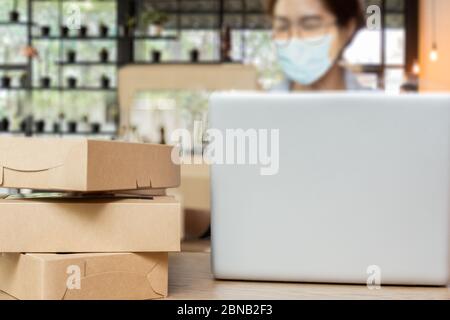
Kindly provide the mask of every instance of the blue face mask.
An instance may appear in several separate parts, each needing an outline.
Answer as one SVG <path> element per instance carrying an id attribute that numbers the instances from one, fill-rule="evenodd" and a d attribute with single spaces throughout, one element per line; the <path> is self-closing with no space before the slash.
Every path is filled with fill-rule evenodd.
<path id="1" fill-rule="evenodd" d="M 333 37 L 331 34 L 317 41 L 310 40 L 306 41 L 301 39 L 295 38 L 291 39 L 288 43 L 286 41 L 274 40 L 277 48 L 278 61 L 284 72 L 289 79 L 305 86 L 310 85 L 316 82 L 327 73 L 332 66 L 333 63 L 330 57 L 330 50 L 332 43 Z"/>

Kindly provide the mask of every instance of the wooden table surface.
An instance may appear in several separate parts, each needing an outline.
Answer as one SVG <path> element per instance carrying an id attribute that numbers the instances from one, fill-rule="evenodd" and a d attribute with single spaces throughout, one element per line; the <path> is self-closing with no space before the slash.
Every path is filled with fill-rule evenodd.
<path id="1" fill-rule="evenodd" d="M 384 287 L 380 290 L 372 291 L 365 286 L 335 285 L 302 284 L 284 283 L 268 283 L 215 281 L 210 271 L 210 252 L 184 252 L 170 255 L 169 299 L 176 300 L 211 299 L 236 300 L 247 299 L 336 299 L 439 299 L 450 300 L 450 288 L 401 287 Z M 0 292 L 0 300 L 13 299 L 9 296 Z"/>
<path id="2" fill-rule="evenodd" d="M 366 286 L 338 285 L 300 284 L 288 283 L 265 283 L 245 282 L 215 281 L 210 271 L 210 253 L 183 253 L 176 255 L 171 255 L 171 261 L 169 281 L 170 285 L 169 299 L 221 299 L 225 300 L 234 299 L 285 299 L 289 300 L 318 299 L 413 299 L 441 299 L 450 300 L 450 288 L 399 287 L 383 287 L 379 290 L 371 291 Z"/>

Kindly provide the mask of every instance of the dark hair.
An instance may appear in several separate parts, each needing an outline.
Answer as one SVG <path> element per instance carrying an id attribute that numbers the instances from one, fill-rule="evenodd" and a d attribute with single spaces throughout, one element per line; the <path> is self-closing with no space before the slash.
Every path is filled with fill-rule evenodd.
<path id="1" fill-rule="evenodd" d="M 338 25 L 343 26 L 347 26 L 353 19 L 356 23 L 356 29 L 359 30 L 364 26 L 365 22 L 365 16 L 363 12 L 361 0 L 320 0 L 330 12 L 336 16 Z M 276 4 L 278 0 L 268 0 L 268 10 L 271 15 L 273 15 Z"/>

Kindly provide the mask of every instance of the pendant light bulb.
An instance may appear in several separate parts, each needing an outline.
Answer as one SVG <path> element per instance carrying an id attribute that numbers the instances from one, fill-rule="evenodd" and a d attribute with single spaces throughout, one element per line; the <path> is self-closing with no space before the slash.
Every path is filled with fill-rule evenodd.
<path id="1" fill-rule="evenodd" d="M 432 49 L 430 53 L 430 59 L 433 63 L 434 62 L 438 61 L 439 57 L 437 45 L 435 44 L 433 44 Z"/>
<path id="2" fill-rule="evenodd" d="M 420 74 L 421 69 L 420 64 L 416 61 L 415 61 L 413 66 L 412 69 L 413 74 L 417 76 L 418 75 Z"/>

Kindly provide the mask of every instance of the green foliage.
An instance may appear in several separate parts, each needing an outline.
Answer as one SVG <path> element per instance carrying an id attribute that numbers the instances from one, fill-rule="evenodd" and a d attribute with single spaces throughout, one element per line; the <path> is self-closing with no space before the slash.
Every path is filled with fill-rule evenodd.
<path id="1" fill-rule="evenodd" d="M 144 11 L 140 16 L 140 18 L 143 24 L 147 26 L 152 25 L 157 25 L 161 26 L 168 22 L 169 18 L 169 17 L 165 12 L 154 10 L 147 10 L 149 11 Z"/>

